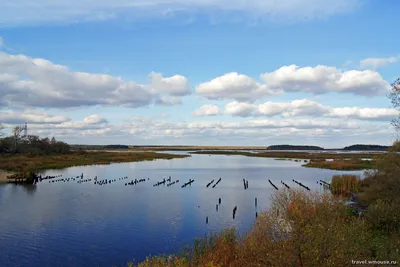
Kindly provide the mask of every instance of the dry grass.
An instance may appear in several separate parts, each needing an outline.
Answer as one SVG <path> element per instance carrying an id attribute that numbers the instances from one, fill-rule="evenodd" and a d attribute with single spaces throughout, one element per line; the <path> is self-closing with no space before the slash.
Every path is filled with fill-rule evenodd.
<path id="1" fill-rule="evenodd" d="M 370 160 L 352 159 L 348 160 L 342 159 L 336 159 L 332 161 L 327 161 L 319 159 L 313 159 L 308 163 L 302 166 L 306 167 L 317 168 L 336 170 L 356 170 L 375 169 L 376 167 L 376 160 Z"/>
<path id="2" fill-rule="evenodd" d="M 334 175 L 333 177 L 332 175 L 331 187 L 331 191 L 334 195 L 338 195 L 346 197 L 351 193 L 358 192 L 360 188 L 360 176 L 354 175 Z"/>
<path id="3" fill-rule="evenodd" d="M 19 172 L 36 171 L 47 169 L 60 169 L 74 166 L 89 165 L 100 165 L 114 163 L 146 161 L 158 159 L 171 159 L 189 157 L 186 155 L 175 155 L 162 153 L 148 152 L 116 153 L 110 152 L 84 152 L 80 151 L 65 155 L 45 156 L 10 155 L 4 155 L 0 157 L 0 169 Z"/>
<path id="4" fill-rule="evenodd" d="M 365 258 L 372 259 L 369 243 L 371 237 L 367 226 L 363 220 L 346 214 L 346 207 L 338 202 L 334 202 L 332 196 L 327 194 L 307 194 L 302 191 L 288 190 L 280 192 L 274 197 L 270 211 L 262 214 L 257 218 L 251 230 L 245 236 L 237 237 L 234 231 L 226 231 L 212 238 L 205 238 L 201 240 L 201 244 L 196 244 L 189 254 L 179 256 L 159 257 L 149 258 L 138 266 L 144 267 L 155 266 L 216 266 L 220 267 L 231 266 L 238 267 L 251 266 L 351 266 L 351 259 Z M 196 246 L 203 248 L 196 250 Z"/>

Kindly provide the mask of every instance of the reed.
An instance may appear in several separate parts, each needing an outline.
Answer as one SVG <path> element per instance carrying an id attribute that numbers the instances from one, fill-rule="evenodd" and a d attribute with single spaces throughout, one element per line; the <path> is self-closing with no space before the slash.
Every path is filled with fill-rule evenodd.
<path id="1" fill-rule="evenodd" d="M 346 197 L 351 193 L 358 192 L 360 188 L 360 177 L 356 175 L 333 175 L 332 178 L 331 186 L 331 190 L 332 194 Z"/>

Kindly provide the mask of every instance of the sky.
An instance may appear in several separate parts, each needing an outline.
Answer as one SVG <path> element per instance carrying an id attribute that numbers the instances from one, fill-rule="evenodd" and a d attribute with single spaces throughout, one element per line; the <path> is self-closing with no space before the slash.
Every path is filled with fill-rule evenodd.
<path id="1" fill-rule="evenodd" d="M 265 146 L 277 144 L 316 145 L 328 148 L 337 148 L 355 144 L 374 144 L 389 145 L 398 136 L 389 122 L 399 115 L 399 110 L 393 109 L 387 95 L 394 80 L 400 76 L 400 37 L 392 26 L 398 22 L 400 0 L 247 0 L 128 0 L 98 1 L 0 0 L 0 122 L 5 126 L 4 133 L 9 134 L 12 128 L 27 122 L 28 134 L 49 137 L 72 144 L 183 145 L 214 145 Z"/>

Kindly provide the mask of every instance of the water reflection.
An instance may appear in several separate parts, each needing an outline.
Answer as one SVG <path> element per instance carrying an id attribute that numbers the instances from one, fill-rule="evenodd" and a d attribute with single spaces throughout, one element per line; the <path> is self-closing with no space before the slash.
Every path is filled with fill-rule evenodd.
<path id="1" fill-rule="evenodd" d="M 191 244 L 195 237 L 210 232 L 216 232 L 228 227 L 235 227 L 241 232 L 248 230 L 253 222 L 256 214 L 269 207 L 271 194 L 276 191 L 269 183 L 268 178 L 279 188 L 283 188 L 281 180 L 290 186 L 297 187 L 291 180 L 295 179 L 315 191 L 321 188 L 317 181 L 329 179 L 333 174 L 339 174 L 344 172 L 306 168 L 301 167 L 302 162 L 284 161 L 277 161 L 273 159 L 245 157 L 241 156 L 194 155 L 189 158 L 94 166 L 75 167 L 62 170 L 49 170 L 43 175 L 56 175 L 63 174 L 62 178 L 73 177 L 84 173 L 84 178 L 117 179 L 111 184 L 100 186 L 90 182 L 78 184 L 75 180 L 50 183 L 46 180 L 35 186 L 22 186 L 6 185 L 0 186 L 0 251 L 0 266 L 123 266 L 133 258 L 143 260 L 146 255 L 177 252 L 186 244 Z M 169 176 L 181 182 L 170 186 L 153 187 L 153 183 Z M 146 178 L 145 182 L 130 186 L 124 186 L 127 182 L 136 179 Z M 214 178 L 216 182 L 221 176 L 222 180 L 215 188 L 205 186 Z M 196 180 L 191 186 L 180 187 L 190 179 Z M 243 187 L 243 179 L 250 181 L 247 191 Z M 237 211 L 234 219 L 231 214 L 236 205 Z M 126 176 L 130 178 L 126 180 L 117 180 Z M 221 202 L 216 211 L 219 197 Z M 351 172 L 361 175 L 363 172 Z M 255 197 L 258 201 L 255 208 Z"/>

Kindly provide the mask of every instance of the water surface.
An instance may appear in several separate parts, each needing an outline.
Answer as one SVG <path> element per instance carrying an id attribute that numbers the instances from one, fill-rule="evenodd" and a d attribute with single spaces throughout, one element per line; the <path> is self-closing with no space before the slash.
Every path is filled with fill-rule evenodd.
<path id="1" fill-rule="evenodd" d="M 217 155 L 194 155 L 190 158 L 67 168 L 63 170 L 48 170 L 43 175 L 61 175 L 65 178 L 84 174 L 84 178 L 117 179 L 114 183 L 100 186 L 90 182 L 80 184 L 75 181 L 50 183 L 46 180 L 32 187 L 9 185 L 0 185 L 0 267 L 27 266 L 123 266 L 133 259 L 142 260 L 149 254 L 171 253 L 178 252 L 183 245 L 190 244 L 196 236 L 219 231 L 224 228 L 235 227 L 242 233 L 250 228 L 254 220 L 256 211 L 266 210 L 270 203 L 270 197 L 275 191 L 267 180 L 270 179 L 281 189 L 281 180 L 294 187 L 293 178 L 315 190 L 321 190 L 315 181 L 327 180 L 334 174 L 343 173 L 336 171 L 300 167 L 304 162 L 285 161 L 263 158 Z M 172 186 L 152 187 L 155 182 L 169 176 L 180 182 Z M 223 180 L 214 188 L 205 188 L 208 182 L 219 177 Z M 144 178 L 146 182 L 133 186 L 124 186 L 127 181 Z M 190 179 L 196 180 L 191 186 L 181 189 L 181 185 Z M 242 178 L 249 180 L 249 188 L 244 191 Z M 236 218 L 232 219 L 232 208 L 238 206 Z M 217 199 L 222 198 L 222 203 L 216 212 Z M 118 180 L 127 175 L 130 180 Z M 205 223 L 205 216 L 209 216 L 209 224 Z M 346 173 L 363 174 L 359 171 Z M 259 199 L 255 208 L 255 197 Z"/>

